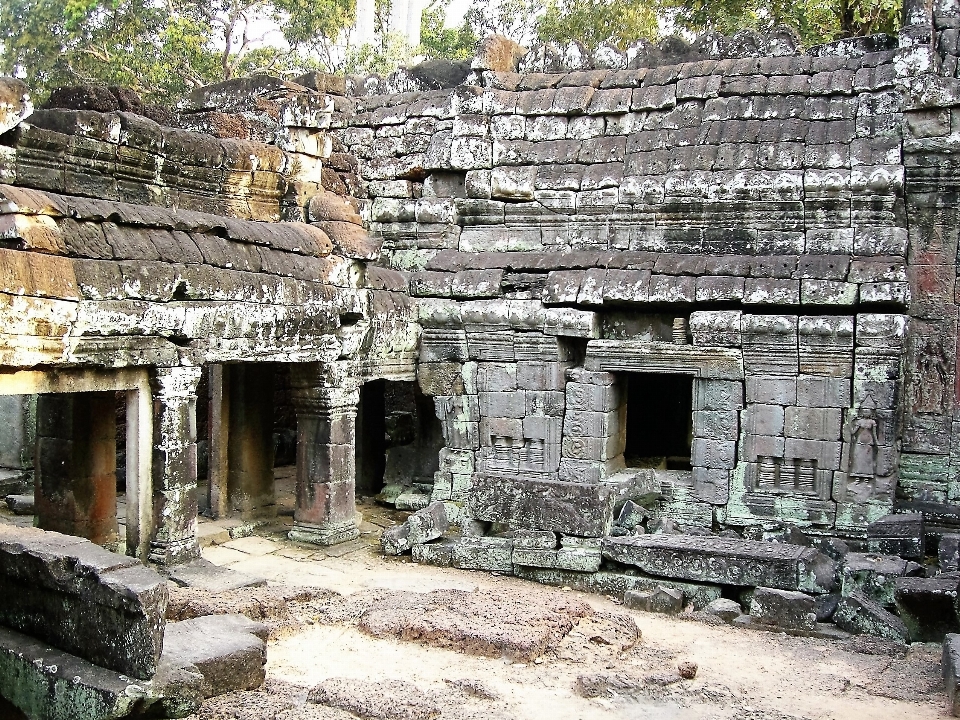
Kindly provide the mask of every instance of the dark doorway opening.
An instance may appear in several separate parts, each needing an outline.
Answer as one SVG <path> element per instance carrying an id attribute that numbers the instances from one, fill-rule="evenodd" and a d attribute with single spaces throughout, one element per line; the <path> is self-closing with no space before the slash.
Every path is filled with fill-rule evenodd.
<path id="1" fill-rule="evenodd" d="M 411 491 L 429 495 L 432 486 L 434 473 L 439 469 L 438 454 L 443 445 L 442 430 L 435 412 L 432 398 L 425 396 L 415 382 L 375 380 L 361 386 L 356 429 L 356 486 L 358 495 L 378 496 L 391 504 L 398 493 Z"/>
<path id="2" fill-rule="evenodd" d="M 627 413 L 624 461 L 630 467 L 650 467 L 673 470 L 691 470 L 693 380 L 691 376 L 676 374 L 651 374 L 629 373 L 624 376 L 627 387 Z"/>
<path id="3" fill-rule="evenodd" d="M 356 490 L 358 495 L 375 495 L 382 489 L 386 462 L 387 441 L 386 437 L 385 392 L 386 380 L 375 380 L 362 385 L 360 389 L 360 399 L 356 424 Z"/>

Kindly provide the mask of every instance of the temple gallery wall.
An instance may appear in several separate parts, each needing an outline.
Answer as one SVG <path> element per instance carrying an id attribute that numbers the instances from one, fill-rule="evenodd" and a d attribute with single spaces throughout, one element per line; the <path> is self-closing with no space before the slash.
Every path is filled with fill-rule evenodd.
<path id="1" fill-rule="evenodd" d="M 9 496 L 32 497 L 37 527 L 123 552 L 167 573 L 198 559 L 197 515 L 266 519 L 277 513 L 275 466 L 296 467 L 293 540 L 327 546 L 356 539 L 358 493 L 413 514 L 383 534 L 383 550 L 421 562 L 490 571 L 622 596 L 643 607 L 740 599 L 762 598 L 755 620 L 807 634 L 870 633 L 901 640 L 942 639 L 960 628 L 955 607 L 960 536 L 960 434 L 957 422 L 957 298 L 960 9 L 909 5 L 900 35 L 857 38 L 802 50 L 787 31 L 616 49 L 544 46 L 524 50 L 502 37 L 485 39 L 472 63 L 429 63 L 384 77 L 337 77 L 314 72 L 290 82 L 262 75 L 198 89 L 163 125 L 126 107 L 93 109 L 104 93 L 79 87 L 39 109 L 17 79 L 0 81 L 0 406 L 6 431 L 0 444 L 0 480 Z M 763 616 L 764 602 L 805 609 L 792 621 Z M 161 601 L 140 598 L 144 618 Z"/>

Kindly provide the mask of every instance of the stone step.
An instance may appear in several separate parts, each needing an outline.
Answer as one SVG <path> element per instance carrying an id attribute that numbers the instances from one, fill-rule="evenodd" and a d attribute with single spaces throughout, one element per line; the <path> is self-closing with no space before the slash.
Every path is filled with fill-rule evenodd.
<path id="1" fill-rule="evenodd" d="M 604 538 L 603 553 L 608 559 L 635 566 L 652 575 L 693 581 L 749 587 L 759 586 L 816 593 L 828 593 L 834 585 L 834 562 L 818 551 L 803 546 L 728 538 L 682 535 L 642 535 Z"/>
<path id="2" fill-rule="evenodd" d="M 218 593 L 245 587 L 256 587 L 266 585 L 265 578 L 250 575 L 229 568 L 216 565 L 204 559 L 199 559 L 186 563 L 173 566 L 167 571 L 168 577 L 177 586 L 199 588 L 214 593 Z"/>
<path id="3" fill-rule="evenodd" d="M 202 675 L 201 691 L 204 698 L 242 690 L 253 690 L 261 685 L 265 677 L 266 645 L 269 628 L 242 615 L 230 614 L 204 616 L 167 624 L 164 645 L 164 659 L 174 666 L 197 671 Z"/>

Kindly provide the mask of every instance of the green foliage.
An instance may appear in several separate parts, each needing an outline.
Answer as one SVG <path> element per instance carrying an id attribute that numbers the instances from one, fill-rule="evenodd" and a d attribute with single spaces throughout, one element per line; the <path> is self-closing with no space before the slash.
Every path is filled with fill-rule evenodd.
<path id="1" fill-rule="evenodd" d="M 696 33 L 707 30 L 730 35 L 741 29 L 767 30 L 776 25 L 785 25 L 796 30 L 805 46 L 828 42 L 841 38 L 884 32 L 895 33 L 900 25 L 902 0 L 782 0 L 661 0 L 660 12 L 678 29 Z"/>
<path id="2" fill-rule="evenodd" d="M 421 21 L 421 39 L 420 54 L 429 59 L 439 59 L 464 60 L 472 57 L 479 39 L 466 19 L 456 28 L 445 27 L 446 13 L 449 1 L 434 3 L 424 9 Z"/>
<path id="3" fill-rule="evenodd" d="M 148 100 L 171 104 L 195 86 L 260 72 L 291 74 L 328 67 L 321 49 L 329 47 L 329 38 L 336 38 L 343 28 L 352 24 L 355 0 L 4 0 L 0 5 L 0 72 L 25 78 L 40 101 L 55 87 L 81 83 L 131 86 Z M 256 35 L 261 27 L 278 27 L 287 46 L 271 43 Z"/>
<path id="4" fill-rule="evenodd" d="M 350 74 L 373 74 L 386 75 L 405 63 L 412 53 L 403 36 L 395 33 L 389 33 L 381 39 L 380 45 L 366 44 L 348 49 L 343 66 L 343 72 Z"/>
<path id="5" fill-rule="evenodd" d="M 537 39 L 565 44 L 575 40 L 592 49 L 607 39 L 621 49 L 636 39 L 653 39 L 657 38 L 658 24 L 655 6 L 634 0 L 548 0 L 544 12 L 537 25 Z"/>

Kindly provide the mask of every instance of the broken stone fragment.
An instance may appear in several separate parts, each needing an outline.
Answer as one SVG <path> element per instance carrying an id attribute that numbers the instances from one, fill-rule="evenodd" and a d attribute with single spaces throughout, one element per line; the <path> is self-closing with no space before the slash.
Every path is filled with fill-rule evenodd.
<path id="1" fill-rule="evenodd" d="M 868 546 L 869 552 L 891 555 L 897 555 L 907 559 L 922 560 L 924 556 L 924 528 L 923 515 L 919 513 L 904 513 L 887 515 L 872 523 L 867 528 Z"/>
<path id="2" fill-rule="evenodd" d="M 202 676 L 201 692 L 204 698 L 240 690 L 252 690 L 260 687 L 265 677 L 267 626 L 241 615 L 207 615 L 167 625 L 164 641 L 164 659 L 174 665 L 197 670 Z"/>
<path id="3" fill-rule="evenodd" d="M 948 697 L 948 706 L 953 716 L 960 717 L 960 634 L 947 634 L 943 640 L 942 661 L 942 671 L 946 690 Z"/>
<path id="4" fill-rule="evenodd" d="M 811 630 L 815 628 L 817 619 L 814 598 L 799 592 L 782 590 L 771 588 L 757 587 L 754 591 L 750 609 L 750 616 L 757 622 L 787 629 L 804 630 Z"/>
<path id="5" fill-rule="evenodd" d="M 894 603 L 894 583 L 897 578 L 919 574 L 922 568 L 916 563 L 897 556 L 883 555 L 872 553 L 858 553 L 850 552 L 845 556 L 841 570 L 842 594 L 849 595 L 855 590 L 859 590 L 885 607 L 892 607 Z"/>
<path id="6" fill-rule="evenodd" d="M 703 612 L 718 617 L 727 623 L 731 622 L 742 614 L 742 608 L 739 603 L 733 600 L 725 598 L 719 598 L 710 602 L 703 608 Z"/>
<path id="7" fill-rule="evenodd" d="M 678 666 L 678 672 L 682 678 L 690 680 L 695 678 L 698 670 L 698 665 L 691 661 L 683 661 Z"/>
<path id="8" fill-rule="evenodd" d="M 35 511 L 34 495 L 30 495 L 6 495 L 5 501 L 9 509 L 16 515 L 33 515 Z"/>
<path id="9" fill-rule="evenodd" d="M 948 572 L 957 571 L 960 564 L 960 534 L 947 533 L 941 536 L 938 546 L 938 563 L 941 572 Z"/>
<path id="10" fill-rule="evenodd" d="M 403 524 L 386 529 L 381 538 L 381 543 L 384 554 L 393 555 L 399 555 L 412 550 L 415 545 L 419 545 L 441 537 L 444 532 L 448 529 L 449 525 L 445 506 L 443 502 L 437 501 L 412 514 Z"/>
<path id="11" fill-rule="evenodd" d="M 948 576 L 938 576 L 932 578 L 910 577 L 901 577 L 894 580 L 894 597 L 898 613 L 908 631 L 910 642 L 942 642 L 945 635 L 960 632 L 960 619 L 958 619 L 958 578 Z"/>
<path id="12" fill-rule="evenodd" d="M 628 590 L 624 594 L 624 605 L 628 608 L 652 612 L 675 615 L 681 611 L 683 606 L 683 592 L 660 585 L 649 591 Z"/>
<path id="13" fill-rule="evenodd" d="M 154 675 L 161 652 L 168 595 L 166 583 L 162 577 L 133 558 L 112 553 L 84 539 L 36 529 L 0 526 L 0 594 L 6 599 L 0 605 L 0 623 L 29 634 L 98 665 L 136 678 L 147 679 Z"/>
<path id="14" fill-rule="evenodd" d="M 855 634 L 868 634 L 903 643 L 908 640 L 908 630 L 902 620 L 891 613 L 859 591 L 855 591 L 850 595 L 842 598 L 833 617 L 833 622 L 842 629 Z"/>
<path id="15" fill-rule="evenodd" d="M 96 665 L 76 656 L 56 649 L 28 636 L 0 626 L 0 695 L 24 712 L 27 717 L 45 720 L 103 720 L 124 717 L 137 713 L 141 716 L 179 718 L 197 711 L 203 699 L 201 686 L 204 679 L 195 667 L 161 658 L 156 674 L 150 681 L 141 681 Z"/>

